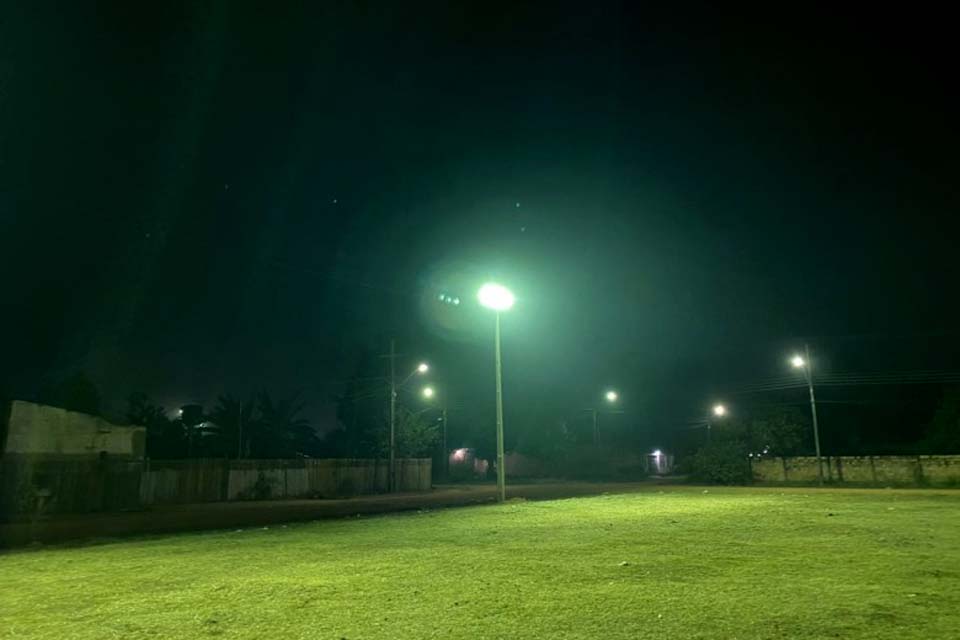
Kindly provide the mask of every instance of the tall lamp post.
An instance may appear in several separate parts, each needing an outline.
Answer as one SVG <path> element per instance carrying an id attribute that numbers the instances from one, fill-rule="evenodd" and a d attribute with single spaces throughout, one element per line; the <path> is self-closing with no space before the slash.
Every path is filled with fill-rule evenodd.
<path id="1" fill-rule="evenodd" d="M 808 387 L 809 393 L 814 438 L 815 450 L 817 460 L 818 480 L 818 485 L 823 486 L 823 469 L 819 439 L 818 424 L 816 405 L 809 345 L 805 345 L 805 357 L 795 354 L 791 359 L 791 365 L 795 368 L 803 370 Z"/>
<path id="2" fill-rule="evenodd" d="M 388 491 L 396 492 L 396 467 L 395 463 L 396 453 L 396 441 L 395 434 L 397 389 L 405 384 L 416 374 L 424 374 L 430 369 L 426 363 L 421 363 L 402 381 L 398 384 L 396 380 L 395 367 L 396 354 L 395 349 L 395 341 L 391 338 L 389 358 L 390 362 L 390 383 L 389 406 L 389 451 L 388 474 Z"/>
<path id="3" fill-rule="evenodd" d="M 439 409 L 441 415 L 440 419 L 441 427 L 441 449 L 443 456 L 442 472 L 444 480 L 447 479 L 449 471 L 449 456 L 447 450 L 447 420 L 448 412 L 446 400 L 441 400 L 440 407 L 430 407 L 423 409 L 417 413 L 421 413 L 433 409 Z M 422 388 L 421 393 L 424 399 L 430 401 L 436 399 L 436 390 L 430 386 Z"/>
<path id="4" fill-rule="evenodd" d="M 496 436 L 497 456 L 496 460 L 497 468 L 497 502 L 505 502 L 504 436 L 503 431 L 502 375 L 501 358 L 500 313 L 511 309 L 515 301 L 515 297 L 507 288 L 495 283 L 487 283 L 482 286 L 478 292 L 478 300 L 482 305 L 495 311 L 495 360 L 496 382 Z"/>
<path id="5" fill-rule="evenodd" d="M 722 418 L 726 416 L 728 412 L 726 406 L 722 404 L 715 404 L 712 409 L 712 414 L 714 418 Z M 712 439 L 712 419 L 707 421 L 707 436 L 708 444 Z"/>
<path id="6" fill-rule="evenodd" d="M 595 407 L 591 409 L 593 420 L 593 436 L 594 446 L 599 447 L 600 443 L 599 416 L 599 409 Z M 607 390 L 604 395 L 605 400 L 610 404 L 615 404 L 619 398 L 619 394 L 613 390 Z"/>

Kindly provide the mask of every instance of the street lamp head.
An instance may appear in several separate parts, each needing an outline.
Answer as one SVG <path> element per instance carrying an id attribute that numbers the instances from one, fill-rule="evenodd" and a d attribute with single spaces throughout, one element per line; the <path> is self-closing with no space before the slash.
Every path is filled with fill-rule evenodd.
<path id="1" fill-rule="evenodd" d="M 791 365 L 795 368 L 802 368 L 806 366 L 806 363 L 803 357 L 797 354 L 790 359 Z"/>
<path id="2" fill-rule="evenodd" d="M 612 403 L 617 401 L 619 396 L 617 392 L 613 390 L 610 390 L 605 393 L 605 397 L 607 401 Z"/>
<path id="3" fill-rule="evenodd" d="M 718 417 L 722 417 L 727 415 L 727 411 L 726 407 L 722 404 L 718 404 L 713 407 L 713 412 L 714 416 Z"/>
<path id="4" fill-rule="evenodd" d="M 506 288 L 498 284 L 492 283 L 487 283 L 482 286 L 478 292 L 478 299 L 481 304 L 486 307 L 498 311 L 506 311 L 513 307 L 515 300 L 514 295 Z"/>
<path id="5" fill-rule="evenodd" d="M 429 367 L 427 363 L 420 363 L 417 367 L 417 372 L 422 374 L 427 372 L 429 369 Z"/>
<path id="6" fill-rule="evenodd" d="M 433 398 L 435 394 L 435 390 L 431 387 L 427 386 L 429 387 L 424 387 L 422 391 L 422 395 L 427 399 Z"/>

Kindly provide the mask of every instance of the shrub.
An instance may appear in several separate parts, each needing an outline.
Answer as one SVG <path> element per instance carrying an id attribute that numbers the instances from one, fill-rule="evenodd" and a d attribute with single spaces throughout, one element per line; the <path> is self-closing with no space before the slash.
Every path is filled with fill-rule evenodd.
<path id="1" fill-rule="evenodd" d="M 741 444 L 734 442 L 726 442 L 709 445 L 701 449 L 695 454 L 690 462 L 690 476 L 694 481 L 716 484 L 747 484 L 753 481 L 746 450 Z"/>

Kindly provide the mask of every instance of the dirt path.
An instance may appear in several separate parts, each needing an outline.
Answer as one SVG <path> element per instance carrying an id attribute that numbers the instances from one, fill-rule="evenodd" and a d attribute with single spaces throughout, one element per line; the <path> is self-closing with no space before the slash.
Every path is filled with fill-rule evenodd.
<path id="1" fill-rule="evenodd" d="M 0 524 L 0 548 L 26 545 L 36 541 L 45 543 L 96 538 L 244 527 L 364 514 L 384 513 L 427 508 L 442 508 L 494 502 L 496 493 L 495 485 L 439 485 L 432 492 L 366 496 L 348 499 L 289 500 L 246 502 L 223 502 L 153 507 L 144 511 L 104 514 L 78 514 L 42 520 L 34 525 L 29 523 Z M 547 499 L 648 490 L 657 485 L 651 482 L 633 483 L 605 483 L 558 482 L 508 485 L 508 498 Z"/>

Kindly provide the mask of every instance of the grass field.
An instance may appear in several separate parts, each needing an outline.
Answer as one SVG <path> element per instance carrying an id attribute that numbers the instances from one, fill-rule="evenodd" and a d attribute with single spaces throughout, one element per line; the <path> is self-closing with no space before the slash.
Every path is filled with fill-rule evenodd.
<path id="1" fill-rule="evenodd" d="M 640 493 L 328 521 L 262 529 L 144 538 L 79 547 L 51 548 L 0 554 L 0 638 L 19 638 L 380 638 L 939 638 L 960 638 L 960 492 L 891 490 L 716 489 L 679 487 Z"/>

